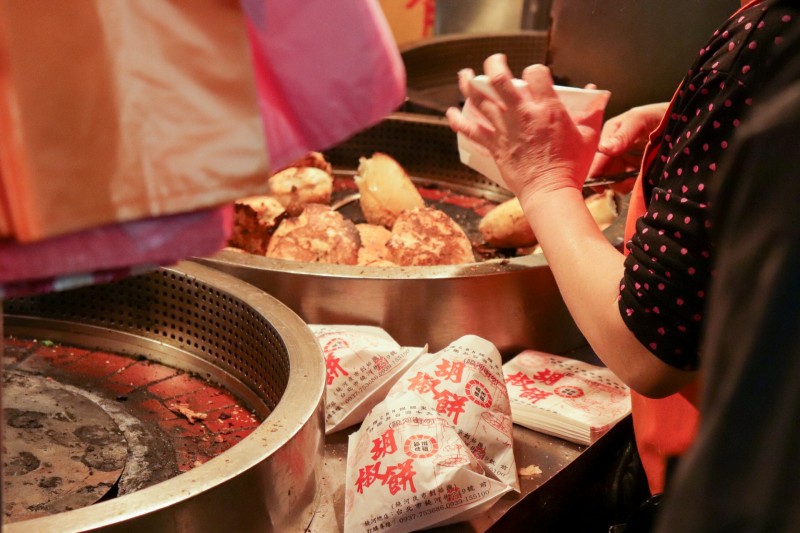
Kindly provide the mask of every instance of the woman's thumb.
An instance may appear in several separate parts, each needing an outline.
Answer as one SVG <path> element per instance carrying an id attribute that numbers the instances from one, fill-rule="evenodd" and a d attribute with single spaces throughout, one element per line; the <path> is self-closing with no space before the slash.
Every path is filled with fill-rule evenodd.
<path id="1" fill-rule="evenodd" d="M 615 135 L 610 137 L 602 138 L 599 143 L 598 149 L 603 153 L 611 156 L 618 155 L 621 151 L 622 142 L 618 135 Z"/>

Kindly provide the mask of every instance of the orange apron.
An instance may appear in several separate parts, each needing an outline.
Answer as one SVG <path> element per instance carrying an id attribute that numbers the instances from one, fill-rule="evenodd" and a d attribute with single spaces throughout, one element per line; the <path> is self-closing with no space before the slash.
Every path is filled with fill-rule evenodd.
<path id="1" fill-rule="evenodd" d="M 667 458 L 681 455 L 689 446 L 694 439 L 699 419 L 699 412 L 693 403 L 697 400 L 697 379 L 677 393 L 662 399 L 652 399 L 631 391 L 632 414 L 634 433 L 638 451 L 647 476 L 651 494 L 664 492 Z M 646 212 L 646 207 L 641 180 L 643 171 L 636 180 L 631 196 L 625 231 L 625 242 L 629 241 L 634 232 L 636 220 Z M 647 168 L 656 152 L 649 144 L 642 168 Z M 653 135 L 660 134 L 666 120 L 662 123 Z"/>

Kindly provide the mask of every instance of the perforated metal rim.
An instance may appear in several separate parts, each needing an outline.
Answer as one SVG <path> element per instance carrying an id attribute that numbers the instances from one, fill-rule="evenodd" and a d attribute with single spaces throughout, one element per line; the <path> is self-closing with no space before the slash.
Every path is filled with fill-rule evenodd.
<path id="1" fill-rule="evenodd" d="M 209 363 L 211 378 L 224 385 L 228 380 L 223 377 L 224 373 L 253 388 L 268 409 L 272 410 L 278 402 L 289 378 L 289 360 L 286 348 L 268 319 L 240 300 L 208 283 L 176 271 L 163 269 L 155 272 L 111 284 L 91 286 L 80 290 L 12 300 L 7 303 L 6 312 L 10 315 L 37 316 L 39 327 L 57 326 L 61 322 L 71 323 L 70 330 L 84 332 L 84 342 L 92 342 L 90 326 L 97 332 L 97 342 L 107 347 L 117 341 L 124 352 L 139 348 L 147 354 L 147 348 L 155 343 L 171 347 L 170 352 L 185 352 Z M 180 356 L 174 363 L 180 365 L 188 360 Z M 187 362 L 189 372 L 197 369 Z M 260 357 L 267 352 L 271 357 Z M 121 334 L 131 335 L 130 340 Z"/>
<path id="2" fill-rule="evenodd" d="M 413 89 L 423 89 L 456 83 L 456 74 L 460 69 L 470 68 L 481 73 L 483 61 L 493 53 L 504 53 L 512 73 L 519 76 L 525 67 L 532 64 L 547 62 L 549 37 L 548 32 L 539 30 L 485 34 L 455 34 L 437 37 L 402 47 L 401 53 L 407 72 L 407 86 Z"/>
<path id="3" fill-rule="evenodd" d="M 272 370 L 287 373 L 273 383 L 258 372 L 258 361 L 242 365 L 226 363 L 222 357 L 219 364 L 228 365 L 227 371 L 267 396 L 276 394 L 267 384 L 283 387 L 274 399 L 272 413 L 254 432 L 230 449 L 204 464 L 174 478 L 126 496 L 81 509 L 7 525 L 3 530 L 22 533 L 29 531 L 83 531 L 127 522 L 126 527 L 136 530 L 137 518 L 174 506 L 189 505 L 192 498 L 212 489 L 218 489 L 244 473 L 267 468 L 271 456 L 299 434 L 311 430 L 321 441 L 323 433 L 323 397 L 325 374 L 322 355 L 316 339 L 299 317 L 275 299 L 252 286 L 223 273 L 192 263 L 183 263 L 176 267 L 124 280 L 122 290 L 115 284 L 102 285 L 41 297 L 5 301 L 5 334 L 14 335 L 18 325 L 38 307 L 39 315 L 62 316 L 57 321 L 69 328 L 70 322 L 58 307 L 61 299 L 74 296 L 73 292 L 87 291 L 93 304 L 80 303 L 74 312 L 68 311 L 67 316 L 83 323 L 93 321 L 104 328 L 110 325 L 134 330 L 151 340 L 159 339 L 166 343 L 176 342 L 184 332 L 166 331 L 161 321 L 158 331 L 142 328 L 142 322 L 129 318 L 136 313 L 119 298 L 121 294 L 134 298 L 133 308 L 144 301 L 135 294 L 138 285 L 143 283 L 143 294 L 164 296 L 167 286 L 172 294 L 171 302 L 157 301 L 157 307 L 167 313 L 179 312 L 179 304 L 193 306 L 190 295 L 204 293 L 206 301 L 218 299 L 226 310 L 269 329 L 276 340 L 265 349 L 279 349 L 282 362 Z M 181 348 L 207 360 L 217 357 L 197 347 L 190 341 Z M 113 294 L 107 305 L 96 300 L 104 294 Z M 264 515 L 265 528 L 280 519 Z M 321 456 L 305 458 L 311 466 L 321 460 Z M 276 486 L 292 483 L 290 479 L 275 480 Z M 167 320 L 167 330 L 177 325 Z M 237 345 L 233 335 L 229 346 Z M 262 491 L 265 487 L 253 487 L 253 491 Z M 115 303 L 125 309 L 113 310 Z M 112 316 L 102 316 L 109 309 Z M 40 307 L 36 302 L 47 301 Z"/>

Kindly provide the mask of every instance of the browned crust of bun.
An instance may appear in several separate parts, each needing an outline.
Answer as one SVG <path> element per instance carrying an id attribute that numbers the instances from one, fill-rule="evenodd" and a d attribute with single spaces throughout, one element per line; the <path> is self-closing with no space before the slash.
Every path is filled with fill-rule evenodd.
<path id="1" fill-rule="evenodd" d="M 262 255 L 266 253 L 267 247 L 272 234 L 286 214 L 282 205 L 274 198 L 265 195 L 249 197 L 238 200 L 234 203 L 234 223 L 229 241 L 229 245 L 254 254 Z"/>
<path id="2" fill-rule="evenodd" d="M 537 240 L 526 218 L 518 198 L 512 198 L 498 205 L 486 214 L 480 222 L 478 229 L 485 242 L 490 246 L 500 248 L 522 248 L 535 245 Z"/>
<path id="3" fill-rule="evenodd" d="M 386 259 L 388 255 L 388 251 L 386 245 L 391 236 L 391 232 L 382 226 L 366 223 L 361 223 L 356 225 L 360 235 L 361 241 L 361 247 L 359 250 L 359 255 L 358 264 L 368 266 L 394 266 L 394 263 Z"/>
<path id="4" fill-rule="evenodd" d="M 396 220 L 392 230 L 392 235 L 386 246 L 388 251 L 387 259 L 401 266 L 428 266 L 470 263 L 475 261 L 471 243 L 461 227 L 444 212 L 430 207 L 425 207 L 404 211 Z"/>
<path id="5" fill-rule="evenodd" d="M 294 204 L 304 205 L 310 203 L 329 204 L 331 199 L 333 184 L 333 176 L 329 173 L 316 167 L 291 167 L 277 173 L 269 178 L 270 195 L 276 198 L 283 205 L 288 207 Z"/>
<path id="6" fill-rule="evenodd" d="M 354 223 L 326 205 L 308 204 L 300 215 L 284 219 L 271 237 L 266 253 L 266 257 L 318 263 L 355 265 L 358 261 L 358 251 L 361 245 L 359 233 Z"/>
<path id="7" fill-rule="evenodd" d="M 333 171 L 332 166 L 327 160 L 323 154 L 319 152 L 314 151 L 306 153 L 306 155 L 283 168 L 298 167 L 312 167 L 320 169 L 331 175 Z"/>

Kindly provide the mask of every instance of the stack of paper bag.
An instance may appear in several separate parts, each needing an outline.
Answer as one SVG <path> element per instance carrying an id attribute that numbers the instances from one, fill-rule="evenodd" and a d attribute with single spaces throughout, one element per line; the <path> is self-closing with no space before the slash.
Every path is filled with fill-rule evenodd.
<path id="1" fill-rule="evenodd" d="M 630 390 L 609 369 L 573 359 L 526 349 L 502 366 L 509 394 L 513 423 L 583 445 L 591 444 L 617 422 L 630 413 Z"/>

